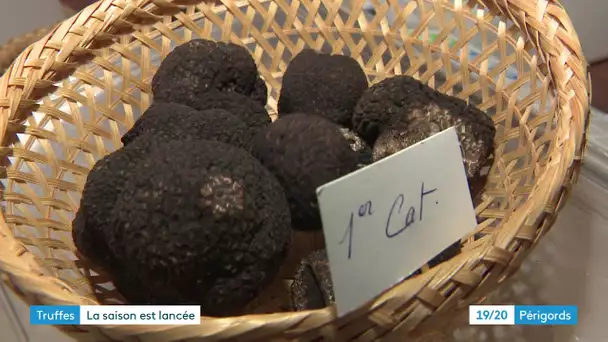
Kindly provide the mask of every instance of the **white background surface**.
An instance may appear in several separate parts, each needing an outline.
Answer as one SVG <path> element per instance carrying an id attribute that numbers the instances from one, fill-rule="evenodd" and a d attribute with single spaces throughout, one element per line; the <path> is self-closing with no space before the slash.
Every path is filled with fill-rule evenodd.
<path id="1" fill-rule="evenodd" d="M 608 257 L 608 217 L 605 206 L 608 201 L 608 189 L 583 174 L 569 203 L 563 211 L 554 228 L 529 257 L 513 280 L 493 297 L 492 301 L 497 304 L 566 304 L 579 305 L 579 325 L 574 327 L 464 327 L 456 330 L 454 341 L 555 342 L 608 342 L 608 328 L 605 323 L 608 316 L 608 296 L 604 295 L 608 287 L 608 268 L 604 265 Z M 52 24 L 63 16 L 61 8 L 55 0 L 0 0 L 0 44 L 14 36 L 26 33 L 36 28 Z M 608 31 L 608 0 L 562 0 L 569 11 L 589 61 L 608 57 L 608 47 L 605 36 Z M 31 341 L 57 342 L 71 340 L 49 327 L 30 327 L 27 306 L 13 295 L 0 287 L 0 329 L 2 342 Z M 608 129 L 598 129 L 599 133 L 608 131 Z"/>
<path id="2" fill-rule="evenodd" d="M 608 0 L 561 0 L 562 5 L 565 7 L 573 23 L 583 47 L 586 58 L 591 62 L 597 61 L 608 57 L 608 44 L 606 44 L 606 34 L 608 15 Z"/>

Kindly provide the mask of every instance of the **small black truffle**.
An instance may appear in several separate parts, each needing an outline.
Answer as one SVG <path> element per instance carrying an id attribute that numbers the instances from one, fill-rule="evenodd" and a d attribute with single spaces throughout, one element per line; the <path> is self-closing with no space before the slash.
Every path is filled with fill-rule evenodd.
<path id="1" fill-rule="evenodd" d="M 227 143 L 250 151 L 254 133 L 249 127 L 238 118 L 225 110 L 217 109 L 198 111 L 187 106 L 174 103 L 155 102 L 136 122 L 132 128 L 122 137 L 123 144 L 128 145 L 142 135 L 153 134 L 158 141 L 174 140 L 186 138 L 192 138 L 217 141 Z"/>
<path id="2" fill-rule="evenodd" d="M 317 250 L 309 255 L 299 264 L 294 277 L 294 281 L 291 286 L 292 305 L 295 311 L 299 311 L 320 309 L 334 304 L 335 301 L 329 263 L 326 250 Z"/>
<path id="3" fill-rule="evenodd" d="M 278 103 L 278 117 L 294 113 L 306 113 L 320 115 L 340 125 L 348 128 L 352 127 L 352 117 L 354 108 L 362 94 L 369 85 L 365 74 L 358 62 L 350 57 L 342 55 L 321 54 L 313 50 L 304 50 L 290 62 L 283 76 L 281 92 Z"/>
<path id="4" fill-rule="evenodd" d="M 245 151 L 220 142 L 175 140 L 158 145 L 138 166 L 138 172 L 127 179 L 116 202 L 115 224 L 111 226 L 109 244 L 130 274 L 115 274 L 117 288 L 131 303 L 161 305 L 190 304 L 201 305 L 201 314 L 212 316 L 227 316 L 243 314 L 247 304 L 275 277 L 286 255 L 291 236 L 289 210 L 283 190 L 277 180 L 261 164 Z M 133 287 L 142 291 L 132 291 Z"/>
<path id="5" fill-rule="evenodd" d="M 250 96 L 263 105 L 266 105 L 267 97 L 267 91 L 266 84 L 260 79 L 255 62 L 247 49 L 232 43 L 216 42 L 208 40 L 196 39 L 176 47 L 161 63 L 152 80 L 152 88 L 155 101 L 175 102 L 192 106 L 198 97 L 209 91 L 235 92 L 246 96 Z"/>
<path id="6" fill-rule="evenodd" d="M 237 93 L 231 92 L 226 93 L 215 91 L 210 91 L 197 99 L 193 104 L 193 108 L 200 110 L 217 109 L 222 109 L 231 113 L 237 117 L 250 127 L 254 129 L 260 129 L 265 127 L 272 122 L 264 106 L 255 101 L 249 97 Z"/>
<path id="7" fill-rule="evenodd" d="M 322 227 L 316 194 L 317 187 L 347 174 L 357 169 L 357 165 L 359 161 L 358 153 L 352 150 L 349 143 L 340 132 L 340 126 L 319 116 L 298 113 L 279 118 L 255 137 L 253 153 L 279 180 L 283 186 L 291 209 L 292 223 L 294 230 L 320 230 Z"/>

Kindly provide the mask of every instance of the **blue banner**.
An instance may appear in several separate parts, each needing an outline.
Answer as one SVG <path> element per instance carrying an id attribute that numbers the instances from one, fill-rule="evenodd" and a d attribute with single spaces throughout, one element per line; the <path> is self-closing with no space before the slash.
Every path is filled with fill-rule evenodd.
<path id="1" fill-rule="evenodd" d="M 525 306 L 515 305 L 515 325 L 576 325 L 578 322 L 578 310 L 577 306 L 538 305 L 533 305 Z"/>
<path id="2" fill-rule="evenodd" d="M 30 324 L 35 325 L 76 325 L 80 324 L 80 306 L 41 306 L 35 305 L 30 307 Z"/>

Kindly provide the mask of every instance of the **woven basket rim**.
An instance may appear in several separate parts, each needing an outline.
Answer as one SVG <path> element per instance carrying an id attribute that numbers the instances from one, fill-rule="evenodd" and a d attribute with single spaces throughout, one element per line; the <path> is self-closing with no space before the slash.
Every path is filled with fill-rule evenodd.
<path id="1" fill-rule="evenodd" d="M 534 200 L 543 204 L 532 214 L 524 214 L 532 201 L 517 209 L 509 219 L 519 226 L 550 227 L 565 202 L 580 170 L 587 139 L 586 134 L 589 123 L 590 95 L 590 78 L 578 38 L 570 20 L 557 0 L 486 0 L 490 9 L 505 16 L 517 24 L 535 46 L 539 54 L 546 59 L 552 79 L 558 91 L 558 106 L 567 120 L 560 122 L 558 130 L 567 131 L 570 138 L 561 142 L 559 167 L 545 173 L 538 182 L 544 191 L 533 191 Z M 142 18 L 151 21 L 162 19 L 155 14 L 187 3 L 202 2 L 185 0 L 134 0 L 127 3 L 120 0 L 103 0 L 87 7 L 77 14 L 56 26 L 46 35 L 25 49 L 14 61 L 0 80 L 0 112 L 3 116 L 0 126 L 0 135 L 6 147 L 7 132 L 14 122 L 22 121 L 21 109 L 32 106 L 42 94 L 36 90 L 50 85 L 57 79 L 57 69 L 67 70 L 74 62 L 72 56 L 82 56 L 90 50 L 108 46 L 115 27 L 121 27 L 121 34 L 131 33 Z M 42 266 L 11 233 L 4 215 L 0 213 L 0 245 L 9 248 L 0 248 L 0 269 L 8 275 L 11 287 L 30 303 L 96 305 L 89 299 L 65 290 L 70 287 L 51 277 Z M 518 268 L 523 257 L 516 257 L 507 251 L 507 242 L 512 240 L 511 231 L 497 234 L 492 244 L 485 244 L 469 250 L 419 276 L 397 285 L 360 309 L 339 320 L 344 323 L 363 312 L 369 315 L 381 307 L 395 307 L 401 304 L 393 298 L 405 295 L 410 288 L 404 284 L 420 284 L 411 288 L 424 288 L 422 284 L 431 284 L 438 281 L 434 276 L 439 272 L 451 274 L 451 278 L 475 278 L 473 268 L 483 263 L 497 266 L 503 270 L 504 279 Z M 298 332 L 321 328 L 334 321 L 335 315 L 332 307 L 313 311 L 267 314 L 225 318 L 200 318 L 206 324 L 213 322 L 213 329 L 182 332 L 187 337 L 195 336 L 221 339 L 255 334 L 259 330 L 286 331 Z M 174 331 L 176 327 L 142 326 L 90 327 L 106 337 L 120 338 Z M 243 0 L 236 3 L 229 0 L 222 0 L 223 5 L 240 7 L 256 0 Z M 433 293 L 417 293 L 419 299 L 434 302 Z M 32 288 L 31 284 L 39 284 L 40 292 L 24 293 L 19 289 Z M 555 51 L 555 42 L 569 49 L 565 52 Z M 84 25 L 95 16 L 101 18 L 88 25 Z M 55 46 L 56 42 L 65 42 L 60 50 Z M 75 26 L 88 28 L 84 30 L 72 30 Z M 33 59 L 44 63 L 32 64 Z M 545 184 L 562 184 L 553 187 Z"/>

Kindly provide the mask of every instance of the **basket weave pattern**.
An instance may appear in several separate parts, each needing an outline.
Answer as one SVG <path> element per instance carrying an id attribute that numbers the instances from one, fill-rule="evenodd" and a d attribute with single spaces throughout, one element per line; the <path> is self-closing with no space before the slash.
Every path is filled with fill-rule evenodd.
<path id="1" fill-rule="evenodd" d="M 116 326 L 60 327 L 75 338 L 96 341 L 100 339 L 162 341 L 192 338 L 255 340 L 315 339 L 372 341 L 381 338 L 402 340 L 406 334 L 421 335 L 443 325 L 454 312 L 478 301 L 517 270 L 525 256 L 552 225 L 578 175 L 584 149 L 590 96 L 587 66 L 576 34 L 564 9 L 554 0 L 533 0 L 411 1 L 402 6 L 396 1 L 373 1 L 375 17 L 363 13 L 364 1 L 296 0 L 256 0 L 215 2 L 155 0 L 102 0 L 63 22 L 23 52 L 0 80 L 0 135 L 2 139 L 4 213 L 0 223 L 0 269 L 4 280 L 30 303 L 89 305 L 120 302 L 120 297 L 102 274 L 91 271 L 85 260 L 79 259 L 70 236 L 71 222 L 88 172 L 96 160 L 121 146 L 120 137 L 152 102 L 150 81 L 162 58 L 176 45 L 197 37 L 237 42 L 250 49 L 269 88 L 269 111 L 274 115 L 282 76 L 289 59 L 305 47 L 354 56 L 362 65 L 373 83 L 396 74 L 409 74 L 447 94 L 466 99 L 491 115 L 497 128 L 495 159 L 484 192 L 475 202 L 479 225 L 474 234 L 463 239 L 464 253 L 389 290 L 364 307 L 343 318 L 335 320 L 332 309 L 217 319 L 203 318 L 201 326 Z M 479 51 L 471 54 L 474 44 Z"/>

